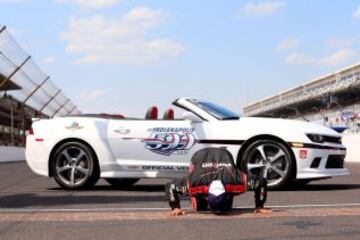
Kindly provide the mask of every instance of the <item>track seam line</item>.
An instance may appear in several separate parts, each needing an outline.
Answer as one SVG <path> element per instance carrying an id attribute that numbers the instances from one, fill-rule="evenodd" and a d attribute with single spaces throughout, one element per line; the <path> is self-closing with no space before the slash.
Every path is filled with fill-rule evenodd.
<path id="1" fill-rule="evenodd" d="M 47 209 L 41 208 L 42 209 L 32 208 L 26 209 L 8 208 L 0 209 L 0 213 L 22 213 L 45 212 L 108 212 L 117 211 L 121 212 L 132 211 L 138 212 L 139 211 L 168 211 L 170 208 L 98 208 L 94 209 L 90 208 L 51 208 Z M 298 205 L 271 205 L 265 206 L 274 209 L 285 209 L 308 208 L 324 208 L 333 207 L 337 208 L 346 207 L 359 207 L 360 203 L 345 203 L 341 204 L 337 203 L 338 204 L 310 204 L 306 205 L 306 204 L 302 205 L 296 204 Z M 241 206 L 239 207 L 235 207 L 232 209 L 236 210 L 247 209 L 251 209 L 255 206 Z M 191 208 L 182 208 L 185 210 L 191 210 Z"/>

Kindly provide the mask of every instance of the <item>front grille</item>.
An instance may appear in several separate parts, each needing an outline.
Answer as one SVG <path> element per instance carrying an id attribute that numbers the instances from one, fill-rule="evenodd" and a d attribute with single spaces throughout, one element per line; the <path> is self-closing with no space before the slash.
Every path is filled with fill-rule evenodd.
<path id="1" fill-rule="evenodd" d="M 345 155 L 329 155 L 328 160 L 327 158 L 326 168 L 344 168 L 344 161 Z"/>
<path id="2" fill-rule="evenodd" d="M 323 136 L 324 140 L 324 142 L 335 143 L 342 143 L 341 138 L 342 137 L 327 136 Z"/>

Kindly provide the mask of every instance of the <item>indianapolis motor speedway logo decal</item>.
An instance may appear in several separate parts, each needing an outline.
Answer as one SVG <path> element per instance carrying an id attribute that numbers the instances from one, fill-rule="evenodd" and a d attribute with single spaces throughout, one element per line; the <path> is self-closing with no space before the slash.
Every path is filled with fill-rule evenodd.
<path id="1" fill-rule="evenodd" d="M 73 122 L 71 125 L 67 126 L 65 126 L 66 129 L 71 130 L 73 131 L 82 129 L 83 127 L 84 126 L 79 126 L 81 125 L 77 122 Z"/>
<path id="2" fill-rule="evenodd" d="M 149 128 L 148 131 L 151 135 L 147 138 L 138 139 L 145 144 L 145 148 L 157 154 L 168 156 L 173 155 L 184 155 L 188 153 L 188 152 L 197 142 L 196 136 L 194 132 L 194 128 L 169 128 L 158 127 L 154 128 Z M 130 140 L 135 138 L 122 138 Z"/>

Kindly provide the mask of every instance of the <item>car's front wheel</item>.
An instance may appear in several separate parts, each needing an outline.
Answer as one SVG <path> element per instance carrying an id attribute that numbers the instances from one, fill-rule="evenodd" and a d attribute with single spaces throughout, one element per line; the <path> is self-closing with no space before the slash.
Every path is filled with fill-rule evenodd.
<path id="1" fill-rule="evenodd" d="M 77 142 L 67 142 L 58 147 L 51 162 L 51 170 L 54 178 L 58 184 L 62 187 L 69 189 L 77 189 L 89 187 L 93 186 L 97 182 L 99 178 L 99 169 L 96 158 L 90 148 L 84 144 Z"/>
<path id="2" fill-rule="evenodd" d="M 139 179 L 133 178 L 105 178 L 105 182 L 106 180 L 107 182 L 115 187 L 120 188 L 125 188 L 129 187 L 133 185 L 137 182 L 139 181 Z"/>
<path id="3" fill-rule="evenodd" d="M 288 183 L 292 176 L 294 172 L 295 168 L 291 155 L 287 147 L 283 144 L 277 141 L 271 140 L 259 140 L 249 145 L 244 152 L 241 163 L 241 167 L 246 173 L 250 175 L 254 174 L 258 174 L 261 169 L 266 174 L 268 181 L 268 186 L 271 188 L 279 188 L 284 186 Z"/>

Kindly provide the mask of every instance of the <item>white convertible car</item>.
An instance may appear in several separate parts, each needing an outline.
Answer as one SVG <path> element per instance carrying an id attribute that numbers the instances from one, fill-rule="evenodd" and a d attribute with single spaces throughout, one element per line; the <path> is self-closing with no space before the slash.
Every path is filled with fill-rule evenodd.
<path id="1" fill-rule="evenodd" d="M 174 109 L 168 109 L 162 118 L 158 119 L 158 111 L 156 107 L 150 107 L 144 119 L 126 118 L 120 115 L 92 114 L 41 120 L 35 119 L 27 137 L 26 158 L 29 167 L 37 174 L 55 178 L 58 184 L 66 188 L 75 189 L 94 185 L 100 177 L 114 185 L 129 186 L 141 178 L 173 178 L 187 174 L 189 162 L 193 154 L 200 149 L 208 147 L 226 148 L 232 155 L 237 165 L 249 174 L 259 167 L 266 168 L 270 187 L 281 187 L 290 182 L 296 181 L 306 183 L 313 180 L 349 174 L 344 165 L 346 150 L 341 141 L 341 136 L 336 132 L 326 127 L 301 121 L 266 118 L 242 117 L 224 108 L 210 102 L 196 99 L 181 98 L 174 101 L 173 105 L 184 110 L 182 119 L 174 119 Z"/>

